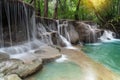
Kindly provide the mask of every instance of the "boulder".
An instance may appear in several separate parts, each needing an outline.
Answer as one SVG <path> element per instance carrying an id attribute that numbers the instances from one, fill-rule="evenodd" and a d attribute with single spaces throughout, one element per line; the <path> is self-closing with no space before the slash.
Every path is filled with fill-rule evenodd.
<path id="1" fill-rule="evenodd" d="M 5 60 L 1 60 L 0 63 L 0 73 L 3 73 L 5 75 L 16 74 L 20 76 L 22 78 L 26 77 L 34 73 L 42 68 L 42 60 L 41 59 L 33 60 L 32 63 L 26 64 L 22 61 L 17 59 L 7 59 Z"/>
<path id="2" fill-rule="evenodd" d="M 79 41 L 79 35 L 77 31 L 76 32 L 74 25 L 73 27 L 73 22 L 72 25 L 69 21 L 69 28 L 68 26 L 69 30 L 68 31 L 71 43 L 73 44 L 77 44 Z"/>
<path id="3" fill-rule="evenodd" d="M 99 37 L 100 37 L 101 33 L 100 35 L 101 31 L 100 29 L 97 29 L 97 25 L 95 24 L 91 24 L 93 23 L 88 24 L 84 22 L 76 22 L 75 24 L 75 28 L 79 35 L 79 40 L 82 42 L 88 43 L 92 43 L 97 42 Z"/>

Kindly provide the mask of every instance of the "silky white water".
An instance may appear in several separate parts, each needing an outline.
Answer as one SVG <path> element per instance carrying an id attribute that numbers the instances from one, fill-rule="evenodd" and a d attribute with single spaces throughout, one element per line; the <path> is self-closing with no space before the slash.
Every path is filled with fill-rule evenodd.
<path id="1" fill-rule="evenodd" d="M 105 42 L 118 41 L 120 40 L 115 38 L 116 37 L 114 32 L 113 32 L 109 30 L 104 30 L 104 31 L 103 35 L 99 38 L 101 40 L 99 41 Z"/>
<path id="2" fill-rule="evenodd" d="M 51 34 L 53 33 L 47 31 L 45 27 L 46 26 L 44 26 L 40 23 L 39 23 L 35 26 L 37 26 L 37 34 L 39 38 L 40 36 L 40 40 L 45 43 L 51 45 L 53 45 L 52 38 Z"/>
<path id="3" fill-rule="evenodd" d="M 60 24 L 59 20 L 56 20 L 57 24 L 58 32 L 60 38 L 65 45 L 66 48 L 69 49 L 78 49 L 74 47 L 73 47 L 70 41 L 69 32 L 68 34 L 67 28 L 68 26 L 69 28 L 68 23 L 67 21 L 62 21 L 64 22 Z"/>
<path id="4" fill-rule="evenodd" d="M 66 55 L 62 55 L 61 57 L 55 60 L 56 62 L 60 63 L 65 61 L 68 60 L 68 59 Z"/>
<path id="5" fill-rule="evenodd" d="M 22 54 L 33 51 L 39 48 L 43 45 L 45 45 L 38 40 L 35 40 L 30 42 L 29 42 L 19 45 L 10 47 L 2 48 L 1 47 L 0 52 L 10 54 L 10 55 L 17 54 Z"/>

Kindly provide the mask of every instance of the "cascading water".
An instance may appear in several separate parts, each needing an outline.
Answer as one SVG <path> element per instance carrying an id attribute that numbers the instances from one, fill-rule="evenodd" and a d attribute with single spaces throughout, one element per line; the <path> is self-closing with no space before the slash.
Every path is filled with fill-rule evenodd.
<path id="1" fill-rule="evenodd" d="M 66 21 L 64 21 L 63 24 L 60 24 L 59 20 L 56 20 L 57 24 L 58 31 L 57 29 L 58 33 L 59 37 L 60 37 L 64 44 L 65 44 L 66 48 L 71 49 L 77 49 L 75 48 L 74 48 L 70 42 L 70 39 L 68 31 L 67 32 L 68 22 Z"/>
<path id="2" fill-rule="evenodd" d="M 64 22 L 60 24 L 59 20 L 56 20 L 58 29 L 58 34 L 64 37 L 69 41 L 70 41 L 70 39 L 68 31 L 67 32 L 68 22 L 66 21 L 62 21 Z"/>
<path id="3" fill-rule="evenodd" d="M 39 45 L 41 45 L 41 42 L 41 41 L 50 45 L 53 45 L 51 34 L 54 30 L 54 29 L 47 27 L 46 27 L 39 23 L 40 24 L 34 25 L 36 24 L 35 17 L 35 13 L 36 12 L 32 11 L 32 15 L 31 16 L 31 11 L 28 9 L 27 8 L 25 4 L 23 2 L 22 4 L 18 3 L 17 5 L 12 5 L 9 1 L 6 3 L 4 2 L 5 11 L 7 22 L 8 25 L 5 26 L 8 26 L 8 33 L 10 34 L 6 34 L 9 36 L 9 42 L 11 46 L 12 47 L 8 47 L 6 48 L 2 47 L 0 50 L 1 51 L 5 53 L 11 53 L 9 54 L 18 53 L 24 53 L 28 51 L 30 51 L 34 49 L 33 46 L 37 46 L 37 48 L 40 47 L 36 43 L 40 43 Z M 65 44 L 66 44 L 67 48 L 72 48 L 72 46 L 70 42 L 68 41 L 70 41 L 69 34 L 67 30 L 68 23 L 65 20 L 62 24 L 58 24 L 59 28 L 58 26 L 58 33 Z M 2 23 L 2 16 L 0 16 L 1 20 L 1 25 L 0 29 L 1 35 L 1 39 L 0 37 L 2 44 L 5 41 L 7 40 L 2 38 L 5 38 L 3 37 L 4 33 L 2 28 L 3 28 Z M 22 42 L 25 41 L 25 43 L 21 45 L 19 45 L 19 39 L 18 41 L 20 34 L 23 36 L 25 36 Z M 39 41 L 38 39 L 37 41 L 36 35 L 42 36 L 41 37 L 41 38 L 40 42 Z M 18 46 L 13 45 L 14 43 L 12 42 L 16 42 L 17 43 L 16 45 Z M 50 32 L 49 32 L 45 29 L 48 28 Z M 15 39 L 14 41 L 13 34 L 15 35 Z M 11 7 L 14 10 L 12 11 L 11 12 Z M 38 30 L 38 33 L 36 33 L 36 30 Z M 36 25 L 38 29 L 35 28 Z M 2 9 L 1 13 L 3 11 Z M 33 42 L 34 44 L 34 45 L 32 44 Z"/>
<path id="4" fill-rule="evenodd" d="M 48 45 L 53 45 L 54 43 L 53 44 L 53 39 L 54 39 L 56 38 L 52 38 L 56 36 L 52 36 L 53 32 L 54 33 L 59 36 L 57 36 L 58 39 L 56 39 L 56 42 L 57 45 L 64 44 L 65 44 L 66 48 L 73 49 L 77 49 L 75 48 L 74 48 L 70 42 L 71 40 L 70 41 L 70 36 L 68 30 L 68 22 L 66 21 L 64 21 L 60 23 L 60 21 L 58 20 L 56 20 L 57 25 L 56 28 L 57 26 L 56 30 L 54 25 L 54 27 L 50 25 L 52 25 L 54 24 L 48 25 L 44 22 L 41 22 L 37 23 L 36 27 L 37 25 L 37 35 L 39 39 L 40 40 L 45 43 L 50 44 Z M 61 40 L 63 41 L 60 41 Z"/>
<path id="5" fill-rule="evenodd" d="M 50 45 L 53 45 L 52 37 L 51 35 L 53 31 L 55 31 L 52 26 L 48 26 L 48 27 L 43 25 L 43 24 L 40 23 L 36 25 L 35 17 L 35 13 L 34 11 L 30 11 L 30 9 L 28 9 L 24 3 L 20 4 L 22 3 L 17 3 L 17 5 L 14 5 L 10 3 L 11 2 L 4 0 L 6 1 L 1 2 L 0 9 L 1 13 L 2 12 L 0 16 L 0 44 L 2 48 L 3 51 L 3 49 L 5 44 L 3 43 L 9 43 L 11 47 L 12 46 L 14 46 L 8 49 L 15 48 L 15 49 L 15 50 L 12 51 L 15 53 L 24 53 L 26 51 L 32 50 L 33 49 L 33 45 L 31 45 L 32 41 L 33 43 L 37 40 L 38 43 L 37 37 L 36 35 L 40 36 L 41 40 L 39 41 L 41 41 Z M 70 42 L 71 41 L 70 36 L 68 30 L 68 22 L 66 21 L 61 21 L 61 24 L 59 20 L 55 21 L 57 22 L 57 28 L 58 34 L 63 43 L 65 44 L 67 48 L 74 49 L 74 48 Z M 96 32 L 97 28 L 96 26 L 92 26 L 88 25 L 88 29 L 91 31 L 92 35 L 92 38 L 95 42 L 96 38 L 96 35 L 95 30 Z M 21 48 L 17 48 L 16 49 L 14 45 L 14 42 L 18 43 L 16 44 L 17 46 L 19 43 L 20 42 L 24 42 L 22 41 L 27 42 L 27 49 L 26 47 L 25 49 L 26 45 L 25 43 L 25 47 L 21 46 L 19 47 Z M 2 20 L 5 18 L 5 17 L 1 17 L 3 16 L 3 12 L 4 12 L 6 16 L 7 24 L 8 25 L 4 25 Z M 7 28 L 3 28 L 3 26 L 7 26 Z M 6 35 L 7 35 L 7 38 L 3 36 Z M 21 38 L 22 38 L 22 40 L 18 40 Z M 22 48 L 23 47 L 23 50 L 22 52 Z M 10 50 L 6 49 L 7 50 L 9 51 Z M 37 27 L 38 29 L 35 28 Z M 17 37 L 20 36 L 22 37 Z M 2 4 L 3 3 L 5 4 Z M 12 9 L 14 10 L 11 10 Z M 90 37 L 91 39 L 91 36 Z M 5 49 L 4 50 L 5 52 Z"/>
<path id="6" fill-rule="evenodd" d="M 97 25 L 91 25 L 87 24 L 89 31 L 90 29 L 89 36 L 89 42 L 91 42 L 91 40 L 94 42 L 98 41 L 97 40 L 96 30 L 98 30 Z"/>
<path id="7" fill-rule="evenodd" d="M 43 45 L 38 39 L 37 41 L 36 34 L 36 29 L 35 25 L 36 27 L 35 15 L 35 11 L 28 8 L 25 3 L 20 2 L 20 3 L 16 1 L 18 3 L 14 4 L 15 1 L 11 2 L 13 1 L 8 1 L 4 0 L 6 1 L 0 1 L 0 13 L 1 11 L 0 16 L 0 43 L 1 49 L 0 47 L 0 52 L 7 53 L 11 55 L 16 54 L 20 54 L 22 53 L 34 51 L 36 49 L 37 49 L 42 45 Z M 10 44 L 10 46 L 4 47 L 4 45 L 6 42 Z M 2 20 L 7 20 L 7 22 L 6 23 L 2 23 L 5 22 Z M 3 27 L 6 26 L 6 28 Z M 7 37 L 4 36 L 7 35 Z M 6 18 L 5 16 L 6 14 Z M 7 28 L 8 26 L 8 30 Z"/>
<path id="8" fill-rule="evenodd" d="M 25 57 L 29 55 L 29 54 L 26 53 L 32 53 L 42 45 L 45 43 L 49 45 L 53 45 L 53 43 L 51 34 L 55 31 L 51 25 L 50 26 L 44 26 L 43 24 L 39 23 L 36 25 L 35 17 L 35 13 L 33 10 L 31 15 L 31 12 L 26 6 L 24 3 L 20 4 L 18 2 L 17 7 L 12 4 L 7 2 L 7 3 L 2 4 L 0 0 L 0 10 L 2 12 L 3 12 L 2 7 L 4 4 L 5 10 L 4 12 L 6 16 L 7 25 L 3 25 L 3 13 L 0 13 L 0 47 L 1 45 L 0 52 L 11 54 L 10 55 L 11 58 L 16 58 L 23 57 L 25 54 Z M 63 21 L 61 24 L 57 19 L 57 28 L 58 34 L 60 38 L 66 46 L 66 48 L 73 49 L 77 49 L 75 48 L 74 48 L 70 42 L 71 41 L 70 36 L 68 30 L 68 23 L 67 21 Z M 88 74 L 84 75 L 88 77 L 83 80 L 97 80 L 96 79 L 96 74 L 92 68 L 88 68 L 87 70 L 86 68 L 86 72 L 88 72 Z M 88 25 L 88 28 L 91 32 L 92 37 L 90 36 L 95 42 L 96 39 L 96 32 L 97 28 L 96 26 L 92 26 Z M 104 39 L 110 40 L 114 39 L 112 35 L 114 34 L 109 31 L 105 31 L 103 35 L 104 36 L 99 39 L 104 40 L 106 40 Z M 58 62 L 62 62 L 68 59 L 66 55 L 61 55 L 63 56 L 55 61 Z M 73 72 L 68 79 L 71 79 L 71 76 L 74 74 L 76 74 L 76 72 L 77 71 L 79 71 L 78 74 L 80 71 L 81 70 L 75 69 L 77 70 L 75 71 L 75 70 L 68 72 L 69 73 Z M 4 43 L 8 41 L 10 43 L 10 47 L 4 47 Z M 81 77 L 76 79 L 76 76 L 76 75 L 74 75 L 75 77 L 72 78 L 72 80 L 74 79 L 78 80 L 82 79 Z M 71 70 L 76 67 L 73 64 L 73 67 L 69 69 Z M 7 39 L 3 36 L 6 35 L 8 35 L 6 36 L 10 39 Z M 5 29 L 4 26 L 7 26 L 8 29 Z M 67 69 L 66 66 L 68 66 L 69 65 L 65 65 L 65 70 Z M 40 39 L 38 40 L 37 38 L 39 35 Z M 11 6 L 13 10 L 12 12 L 11 10 Z M 19 41 L 20 38 L 22 38 L 22 40 Z M 14 45 L 14 42 L 18 43 Z M 64 77 L 64 76 L 60 78 L 63 79 Z M 20 43 L 18 42 L 22 42 L 22 46 L 21 43 L 19 44 Z M 78 77 L 82 74 L 78 75 L 77 76 Z M 22 36 L 23 37 L 18 37 L 18 36 Z M 14 40 L 14 36 L 15 34 L 15 38 Z M 52 69 L 54 69 L 55 70 L 53 66 Z M 65 72 L 63 75 L 66 74 Z M 85 61 L 85 59 L 82 60 Z M 84 65 L 86 66 L 85 63 Z M 37 26 L 37 30 L 36 28 Z M 76 58 L 78 58 L 77 56 Z M 79 62 L 78 60 L 77 62 Z M 58 65 L 57 67 L 59 67 Z M 80 67 L 79 65 L 78 67 Z M 63 68 L 62 70 L 64 70 Z M 50 72 L 49 70 L 48 72 Z M 56 70 L 55 72 L 57 72 Z M 58 72 L 60 72 L 59 70 Z M 23 42 L 24 41 L 24 44 Z M 21 54 L 22 53 L 24 54 Z M 45 77 L 46 79 L 46 76 Z"/>
<path id="9" fill-rule="evenodd" d="M 72 46 L 70 42 L 64 37 L 61 35 L 60 34 L 60 38 L 63 40 L 67 47 Z"/>
<path id="10" fill-rule="evenodd" d="M 114 40 L 118 40 L 116 39 L 115 38 L 115 33 L 109 30 L 104 30 L 104 31 L 103 35 L 99 38 L 101 40 L 99 41 L 106 42 L 113 41 Z"/>
<path id="11" fill-rule="evenodd" d="M 12 41 L 13 43 L 12 38 L 12 33 L 11 29 L 12 31 L 11 27 L 10 16 L 10 7 L 8 6 L 10 6 L 9 2 L 8 2 L 5 0 L 5 3 L 4 1 L 5 4 L 4 3 L 5 10 L 5 11 L 7 18 L 8 26 L 9 38 L 10 42 L 10 46 L 14 45 L 13 44 Z"/>
<path id="12" fill-rule="evenodd" d="M 28 17 L 29 19 L 30 15 L 28 15 L 27 10 L 24 4 L 25 3 L 17 3 L 16 2 L 18 1 L 13 1 L 5 0 L 4 1 L 0 1 L 2 3 L 1 7 L 2 6 L 1 16 L 2 16 L 1 22 L 2 24 L 1 28 L 3 28 L 1 32 L 4 36 L 3 39 L 5 43 L 9 43 L 11 45 L 9 46 L 15 45 L 15 42 L 21 42 L 19 37 L 20 36 L 22 35 L 23 42 L 24 41 L 29 39 L 27 38 L 29 34 L 27 34 L 29 33 L 29 30 L 28 30 L 27 29 L 27 24 L 29 27 L 28 19 L 29 21 Z M 16 4 L 13 3 L 15 2 L 16 3 Z M 28 33 L 25 32 L 27 32 L 28 31 L 28 32 Z"/>
<path id="13" fill-rule="evenodd" d="M 25 14 L 25 19 L 26 23 L 25 21 L 26 26 L 27 36 L 28 42 L 30 42 L 30 33 L 28 20 L 29 18 L 28 19 L 28 14 L 25 4 L 23 3 L 24 10 Z"/>
<path id="14" fill-rule="evenodd" d="M 33 41 L 19 45 L 10 47 L 2 48 L 1 47 L 0 52 L 7 53 L 11 54 L 9 55 L 20 54 L 28 52 L 33 52 L 37 49 L 42 45 L 45 45 L 38 40 L 35 40 Z"/>
<path id="15" fill-rule="evenodd" d="M 46 27 L 44 26 L 40 23 L 38 23 L 37 26 L 38 30 L 37 28 L 38 36 L 38 37 L 42 38 L 40 40 L 45 43 L 51 45 L 53 45 L 51 34 L 51 32 L 46 32 L 48 31 L 44 28 Z"/>
<path id="16" fill-rule="evenodd" d="M 118 40 L 114 38 L 116 37 L 116 34 L 115 33 L 109 30 L 104 30 L 103 34 L 101 35 L 101 32 L 99 32 L 99 36 L 100 35 L 102 36 L 98 37 L 97 32 L 98 31 L 100 31 L 100 29 L 98 29 L 97 25 L 88 25 L 90 24 L 87 25 L 89 30 L 90 30 L 89 35 L 89 40 L 91 41 L 92 40 L 94 42 L 98 42 L 98 40 L 102 41 L 103 42 L 107 42 L 115 40 Z"/>

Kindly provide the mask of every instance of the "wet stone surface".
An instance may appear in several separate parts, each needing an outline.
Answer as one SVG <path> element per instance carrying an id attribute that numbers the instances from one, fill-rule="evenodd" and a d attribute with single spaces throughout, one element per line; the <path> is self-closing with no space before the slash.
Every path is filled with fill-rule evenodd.
<path id="1" fill-rule="evenodd" d="M 3 79 L 4 80 L 8 80 L 6 79 L 4 79 L 4 77 L 8 75 L 15 74 L 17 74 L 20 78 L 24 78 L 28 76 L 34 74 L 32 73 L 36 73 L 36 72 L 41 70 L 43 66 L 43 63 L 47 63 L 52 61 L 55 60 L 55 59 L 60 57 L 61 55 L 59 51 L 59 50 L 56 49 L 49 46 L 46 46 L 42 47 L 42 48 L 35 51 L 35 53 L 31 53 L 17 54 L 11 56 L 10 54 L 10 58 L 9 60 L 9 55 L 5 54 L 0 54 L 1 55 L 0 64 L 0 78 L 1 76 L 0 80 L 2 80 L 2 77 Z M 15 79 L 12 78 L 8 79 L 9 80 L 21 80 L 19 79 Z"/>

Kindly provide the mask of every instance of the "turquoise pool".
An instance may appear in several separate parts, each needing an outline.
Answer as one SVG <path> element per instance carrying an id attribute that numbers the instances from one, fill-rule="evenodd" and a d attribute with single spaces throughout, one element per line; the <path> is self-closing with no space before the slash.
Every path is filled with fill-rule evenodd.
<path id="1" fill-rule="evenodd" d="M 34 76 L 35 80 L 81 80 L 81 71 L 80 67 L 76 64 L 71 62 L 66 61 L 61 63 L 53 62 L 48 64 L 44 66 L 43 70 L 38 73 Z"/>
<path id="2" fill-rule="evenodd" d="M 86 44 L 83 48 L 84 52 L 89 56 L 96 61 L 100 62 L 102 64 L 113 71 L 120 74 L 120 41 L 116 41 L 112 42 L 106 42 L 100 43 L 90 44 Z"/>

